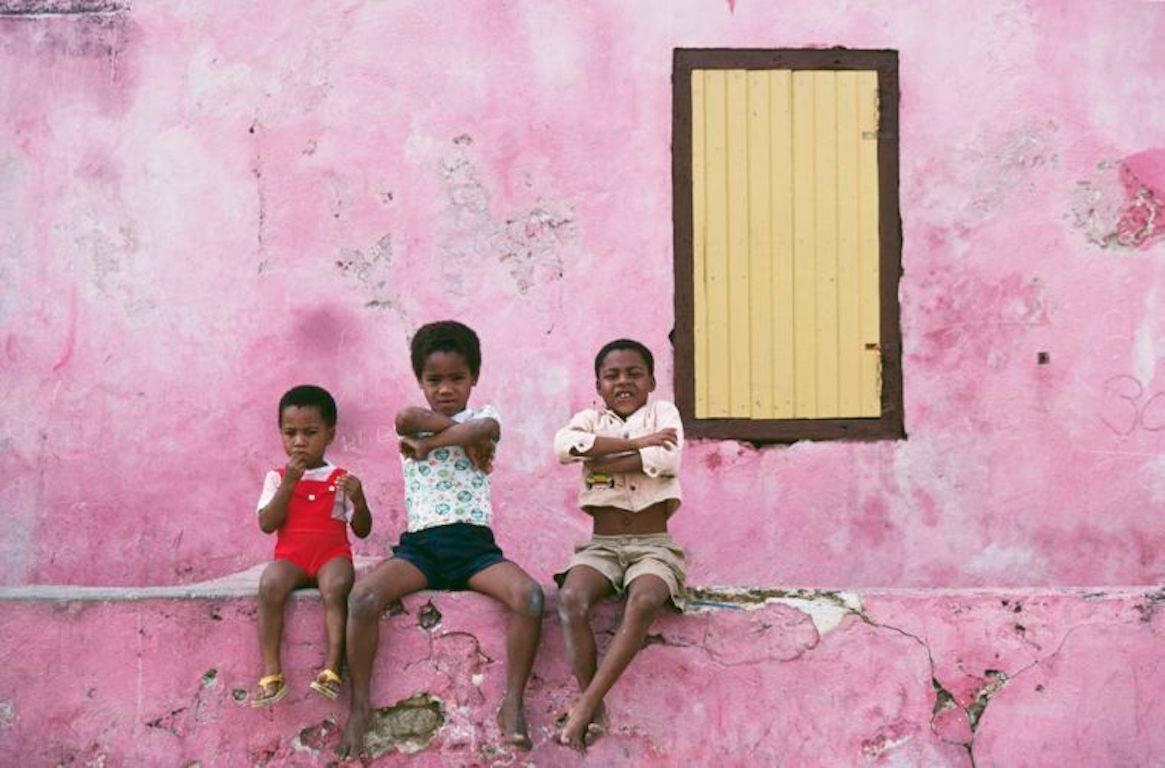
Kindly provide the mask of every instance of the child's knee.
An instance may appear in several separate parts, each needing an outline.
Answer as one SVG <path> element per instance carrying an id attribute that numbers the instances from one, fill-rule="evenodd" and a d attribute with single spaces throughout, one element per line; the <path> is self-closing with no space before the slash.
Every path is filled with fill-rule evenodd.
<path id="1" fill-rule="evenodd" d="M 346 581 L 329 585 L 320 589 L 321 598 L 326 608 L 346 607 L 351 589 L 351 583 Z"/>
<path id="2" fill-rule="evenodd" d="M 291 585 L 280 579 L 263 574 L 258 587 L 258 598 L 261 603 L 272 606 L 280 606 L 285 602 L 292 589 Z"/>
<path id="3" fill-rule="evenodd" d="M 632 592 L 628 595 L 625 613 L 628 617 L 650 621 L 663 606 L 667 599 L 667 595 L 661 595 L 645 590 Z"/>
<path id="4" fill-rule="evenodd" d="M 348 613 L 350 618 L 361 620 L 378 620 L 380 615 L 383 611 L 384 603 L 380 595 L 374 590 L 358 584 L 350 592 L 347 597 Z"/>
<path id="5" fill-rule="evenodd" d="M 560 589 L 558 596 L 558 611 L 560 619 L 564 622 L 571 623 L 585 620 L 590 608 L 590 601 L 586 592 L 567 585 Z"/>
<path id="6" fill-rule="evenodd" d="M 511 609 L 517 613 L 529 617 L 542 617 L 544 609 L 544 593 L 541 586 L 533 580 L 529 581 L 515 590 L 511 602 Z"/>

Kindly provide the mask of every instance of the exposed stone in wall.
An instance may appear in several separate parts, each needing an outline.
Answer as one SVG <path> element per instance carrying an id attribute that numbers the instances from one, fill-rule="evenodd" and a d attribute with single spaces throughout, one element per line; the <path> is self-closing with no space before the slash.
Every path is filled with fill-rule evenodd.
<path id="1" fill-rule="evenodd" d="M 422 692 L 394 705 L 375 710 L 369 732 L 366 738 L 366 747 L 371 757 L 378 757 L 394 750 L 407 754 L 419 751 L 425 748 L 435 733 L 446 720 L 442 701 Z"/>

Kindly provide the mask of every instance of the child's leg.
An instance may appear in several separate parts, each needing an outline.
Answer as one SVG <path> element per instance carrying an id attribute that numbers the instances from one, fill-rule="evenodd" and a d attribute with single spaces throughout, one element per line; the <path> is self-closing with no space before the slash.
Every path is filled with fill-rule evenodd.
<path id="1" fill-rule="evenodd" d="M 382 562 L 371 572 L 354 585 L 349 596 L 346 641 L 348 663 L 351 679 L 351 700 L 349 717 L 338 752 L 341 756 L 358 755 L 362 750 L 370 713 L 370 692 L 371 676 L 379 639 L 379 626 L 381 617 L 387 606 L 407 595 L 425 588 L 428 580 L 418 568 L 405 560 L 393 558 Z"/>
<path id="2" fill-rule="evenodd" d="M 258 620 L 260 645 L 265 676 L 281 673 L 280 645 L 283 626 L 283 613 L 288 596 L 295 588 L 306 585 L 310 580 L 306 572 L 288 560 L 275 560 L 266 567 L 261 575 L 258 592 L 259 615 Z"/>
<path id="3" fill-rule="evenodd" d="M 317 576 L 318 585 L 325 612 L 325 622 L 327 641 L 327 652 L 324 668 L 339 673 L 344 657 L 344 640 L 347 612 L 347 601 L 354 582 L 354 571 L 352 561 L 346 557 L 335 557 L 322 566 Z"/>
<path id="4" fill-rule="evenodd" d="M 467 583 L 470 588 L 499 600 L 509 608 L 511 615 L 507 631 L 507 686 L 499 714 L 499 723 L 507 740 L 515 746 L 529 749 L 532 745 L 528 733 L 524 712 L 524 690 L 532 668 L 540 637 L 543 611 L 543 593 L 540 585 L 513 562 L 503 561 L 490 566 L 471 577 Z"/>
<path id="5" fill-rule="evenodd" d="M 642 646 L 651 623 L 670 598 L 670 588 L 664 580 L 651 574 L 643 574 L 631 581 L 627 589 L 627 603 L 622 622 L 594 676 L 572 708 L 559 738 L 561 742 L 577 749 L 583 748 L 586 728 L 606 694 Z"/>
<path id="6" fill-rule="evenodd" d="M 614 593 L 614 588 L 609 579 L 597 570 L 585 565 L 575 565 L 568 573 L 558 596 L 558 611 L 566 645 L 567 654 L 581 691 L 586 689 L 596 672 L 596 646 L 589 620 L 589 611 L 597 601 Z"/>

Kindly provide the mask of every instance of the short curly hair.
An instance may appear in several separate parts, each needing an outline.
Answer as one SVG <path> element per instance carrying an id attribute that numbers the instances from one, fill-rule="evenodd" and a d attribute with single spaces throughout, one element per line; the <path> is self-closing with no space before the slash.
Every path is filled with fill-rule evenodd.
<path id="1" fill-rule="evenodd" d="M 598 379 L 603 362 L 609 353 L 619 350 L 624 350 L 636 352 L 642 357 L 650 376 L 654 376 L 654 359 L 652 353 L 644 344 L 630 339 L 622 338 L 606 343 L 599 351 L 594 360 L 595 375 Z"/>
<path id="2" fill-rule="evenodd" d="M 426 359 L 435 352 L 454 352 L 463 356 L 474 380 L 479 376 L 481 364 L 481 355 L 479 338 L 473 330 L 464 324 L 456 321 L 447 320 L 427 324 L 418 329 L 411 341 L 411 363 L 414 372 L 419 381 Z"/>
<path id="3" fill-rule="evenodd" d="M 282 415 L 285 408 L 290 407 L 314 407 L 318 409 L 326 425 L 333 428 L 337 423 L 338 413 L 336 403 L 332 395 L 326 390 L 321 387 L 313 385 L 300 385 L 289 390 L 280 398 L 278 410 L 278 424 L 282 427 Z"/>

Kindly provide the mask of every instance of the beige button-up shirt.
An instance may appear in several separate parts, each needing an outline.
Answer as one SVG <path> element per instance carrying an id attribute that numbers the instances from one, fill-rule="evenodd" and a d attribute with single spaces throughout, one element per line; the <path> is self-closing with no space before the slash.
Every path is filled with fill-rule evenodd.
<path id="1" fill-rule="evenodd" d="M 683 428 L 678 409 L 670 402 L 653 399 L 625 420 L 609 409 L 596 410 L 588 409 L 578 413 L 555 435 L 555 450 L 560 463 L 583 462 L 586 458 L 574 454 L 592 449 L 597 437 L 632 439 L 670 427 L 677 431 L 677 444 L 670 447 L 648 447 L 639 450 L 644 472 L 602 474 L 589 472 L 584 464 L 580 484 L 580 506 L 584 508 L 608 506 L 635 512 L 645 509 L 660 501 L 667 501 L 669 517 L 679 506 L 682 499 L 678 476 L 683 444 Z"/>

